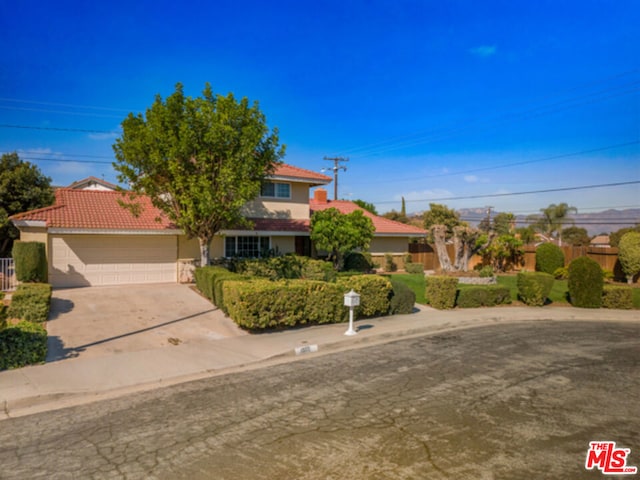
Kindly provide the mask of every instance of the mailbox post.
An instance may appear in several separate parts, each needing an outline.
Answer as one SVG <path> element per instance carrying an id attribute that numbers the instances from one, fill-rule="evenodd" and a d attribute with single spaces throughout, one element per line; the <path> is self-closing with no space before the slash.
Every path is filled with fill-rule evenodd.
<path id="1" fill-rule="evenodd" d="M 352 290 L 344 295 L 344 305 L 349 307 L 349 327 L 344 335 L 350 336 L 358 334 L 353 327 L 354 312 L 354 308 L 360 305 L 360 295 Z"/>

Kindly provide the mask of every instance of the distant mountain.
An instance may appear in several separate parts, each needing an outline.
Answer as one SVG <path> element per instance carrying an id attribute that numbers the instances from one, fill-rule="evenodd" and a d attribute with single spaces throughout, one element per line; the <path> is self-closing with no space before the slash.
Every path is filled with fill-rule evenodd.
<path id="1" fill-rule="evenodd" d="M 614 232 L 622 228 L 634 226 L 636 224 L 640 224 L 640 208 L 619 210 L 611 209 L 599 212 L 574 214 L 570 217 L 575 222 L 575 226 L 585 228 L 590 236 L 594 236 L 603 233 L 607 233 Z M 476 226 L 486 217 L 487 213 L 485 208 L 469 208 L 457 210 L 461 219 L 468 222 L 471 226 Z M 518 227 L 527 226 L 526 219 L 527 215 L 516 215 L 516 222 Z M 492 211 L 491 213 L 492 217 L 500 212 Z M 569 221 L 566 226 L 571 226 Z"/>

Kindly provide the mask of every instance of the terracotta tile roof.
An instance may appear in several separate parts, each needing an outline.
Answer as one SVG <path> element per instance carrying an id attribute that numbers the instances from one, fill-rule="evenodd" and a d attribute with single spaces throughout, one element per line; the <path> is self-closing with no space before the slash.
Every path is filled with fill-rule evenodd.
<path id="1" fill-rule="evenodd" d="M 68 188 L 60 188 L 55 191 L 56 200 L 53 206 L 11 216 L 11 220 L 30 221 L 44 221 L 48 228 L 104 229 L 129 230 L 155 230 L 176 229 L 175 225 L 168 220 L 166 216 L 153 206 L 149 198 L 145 196 L 137 196 L 135 202 L 141 205 L 140 214 L 137 218 L 128 210 L 119 205 L 118 200 L 132 203 L 125 194 L 113 191 L 87 190 L 80 190 Z"/>
<path id="2" fill-rule="evenodd" d="M 309 170 L 286 164 L 282 164 L 276 168 L 273 177 L 283 177 L 301 180 L 309 180 L 312 185 L 323 185 L 332 181 L 332 178 L 328 176 Z"/>
<path id="3" fill-rule="evenodd" d="M 384 218 L 373 214 L 363 209 L 353 202 L 341 200 L 327 200 L 327 203 L 319 202 L 312 198 L 310 201 L 310 211 L 319 211 L 331 208 L 335 208 L 344 214 L 348 214 L 356 210 L 361 210 L 364 214 L 372 220 L 376 230 L 376 234 L 397 234 L 403 236 L 423 236 L 427 234 L 427 231 L 414 226 L 405 224 Z"/>

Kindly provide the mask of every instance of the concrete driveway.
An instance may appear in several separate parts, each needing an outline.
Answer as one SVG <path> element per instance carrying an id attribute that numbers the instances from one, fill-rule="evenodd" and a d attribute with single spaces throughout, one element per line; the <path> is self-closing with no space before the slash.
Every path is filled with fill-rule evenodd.
<path id="1" fill-rule="evenodd" d="M 176 284 L 156 284 L 103 287 L 90 287 L 54 290 L 47 329 L 49 334 L 47 362 L 70 358 L 108 355 L 126 352 L 172 347 L 179 344 L 208 342 L 246 334 L 218 309 L 188 286 Z"/>

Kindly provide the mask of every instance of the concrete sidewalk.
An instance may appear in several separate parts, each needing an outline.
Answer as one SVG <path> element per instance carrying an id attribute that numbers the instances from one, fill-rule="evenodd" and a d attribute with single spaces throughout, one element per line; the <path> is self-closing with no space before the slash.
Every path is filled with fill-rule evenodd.
<path id="1" fill-rule="evenodd" d="M 145 350 L 119 353 L 100 357 L 72 358 L 37 366 L 0 372 L 0 419 L 4 419 L 81 404 L 125 394 L 271 364 L 286 362 L 353 348 L 360 348 L 399 339 L 495 324 L 545 320 L 554 321 L 607 321 L 640 322 L 640 314 L 634 310 L 580 309 L 569 307 L 546 307 L 542 308 L 508 307 L 439 311 L 422 305 L 417 313 L 355 321 L 357 336 L 344 336 L 348 324 L 316 326 L 276 332 L 240 336 Z M 299 347 L 308 347 L 301 353 L 295 351 Z"/>

